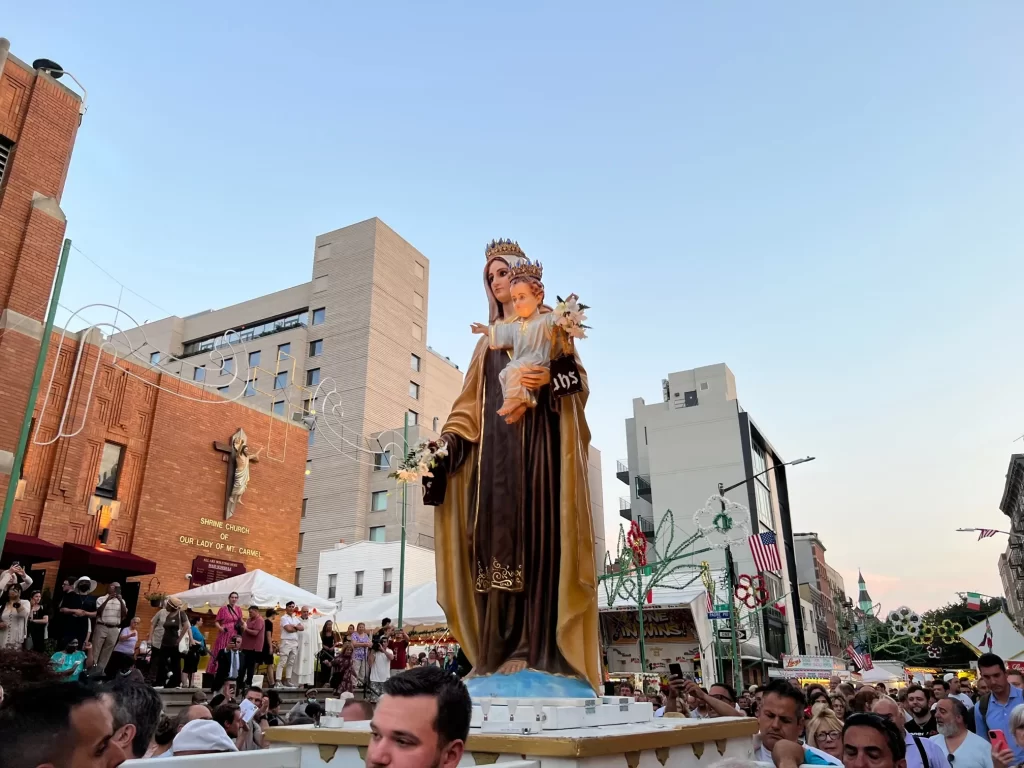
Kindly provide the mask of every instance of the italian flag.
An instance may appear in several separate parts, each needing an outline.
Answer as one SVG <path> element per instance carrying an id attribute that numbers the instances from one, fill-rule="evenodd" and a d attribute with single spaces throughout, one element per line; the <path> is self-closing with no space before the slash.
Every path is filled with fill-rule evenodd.
<path id="1" fill-rule="evenodd" d="M 981 610 L 981 595 L 978 593 L 967 592 L 967 608 L 973 610 Z"/>

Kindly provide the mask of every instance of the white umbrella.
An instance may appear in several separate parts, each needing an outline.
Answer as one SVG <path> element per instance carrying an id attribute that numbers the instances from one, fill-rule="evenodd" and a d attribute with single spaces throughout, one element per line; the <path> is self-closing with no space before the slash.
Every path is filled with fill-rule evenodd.
<path id="1" fill-rule="evenodd" d="M 228 603 L 228 596 L 233 592 L 238 593 L 240 606 L 256 605 L 261 608 L 283 608 L 288 601 L 293 601 L 297 608 L 306 605 L 317 613 L 332 616 L 336 610 L 336 604 L 259 569 L 172 595 L 183 601 L 190 609 L 201 612 L 206 610 L 215 611 Z"/>

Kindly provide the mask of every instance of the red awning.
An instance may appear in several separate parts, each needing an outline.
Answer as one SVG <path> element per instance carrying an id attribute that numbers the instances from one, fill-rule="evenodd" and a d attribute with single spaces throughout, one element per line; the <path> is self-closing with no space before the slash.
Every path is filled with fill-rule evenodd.
<path id="1" fill-rule="evenodd" d="M 48 542 L 37 537 L 13 533 L 8 533 L 3 546 L 3 558 L 4 562 L 17 560 L 23 564 L 33 564 L 37 562 L 54 561 L 60 560 L 62 555 L 62 547 Z"/>
<path id="2" fill-rule="evenodd" d="M 123 576 L 136 576 L 153 574 L 156 570 L 156 563 L 148 559 L 137 556 L 129 552 L 74 543 L 64 543 L 61 559 L 61 570 L 76 570 L 84 573 L 86 569 L 91 568 L 96 571 L 102 569 L 119 572 Z"/>

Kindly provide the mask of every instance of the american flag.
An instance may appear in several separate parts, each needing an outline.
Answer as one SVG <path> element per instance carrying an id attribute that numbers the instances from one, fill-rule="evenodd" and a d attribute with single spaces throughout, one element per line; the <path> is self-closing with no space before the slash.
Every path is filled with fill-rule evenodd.
<path id="1" fill-rule="evenodd" d="M 854 665 L 859 670 L 869 669 L 870 659 L 871 657 L 858 653 L 851 642 L 847 647 L 846 651 Z"/>
<path id="2" fill-rule="evenodd" d="M 706 590 L 706 609 L 709 614 L 714 611 L 711 592 Z"/>
<path id="3" fill-rule="evenodd" d="M 770 531 L 766 531 L 759 534 L 754 534 L 747 539 L 758 572 L 769 571 L 781 571 L 781 562 L 777 546 L 777 541 L 775 533 Z"/>
<path id="4" fill-rule="evenodd" d="M 978 541 L 979 541 L 985 538 L 991 537 L 1000 531 L 992 529 L 983 529 L 977 529 L 979 533 Z"/>

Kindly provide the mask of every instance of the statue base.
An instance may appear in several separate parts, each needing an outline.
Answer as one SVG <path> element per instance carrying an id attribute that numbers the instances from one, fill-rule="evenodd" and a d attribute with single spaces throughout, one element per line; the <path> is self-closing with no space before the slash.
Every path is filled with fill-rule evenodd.
<path id="1" fill-rule="evenodd" d="M 503 699 L 577 699 L 596 698 L 596 694 L 587 681 L 579 678 L 557 675 L 529 669 L 511 674 L 494 674 L 466 679 L 464 682 L 473 700 L 498 698 Z"/>

